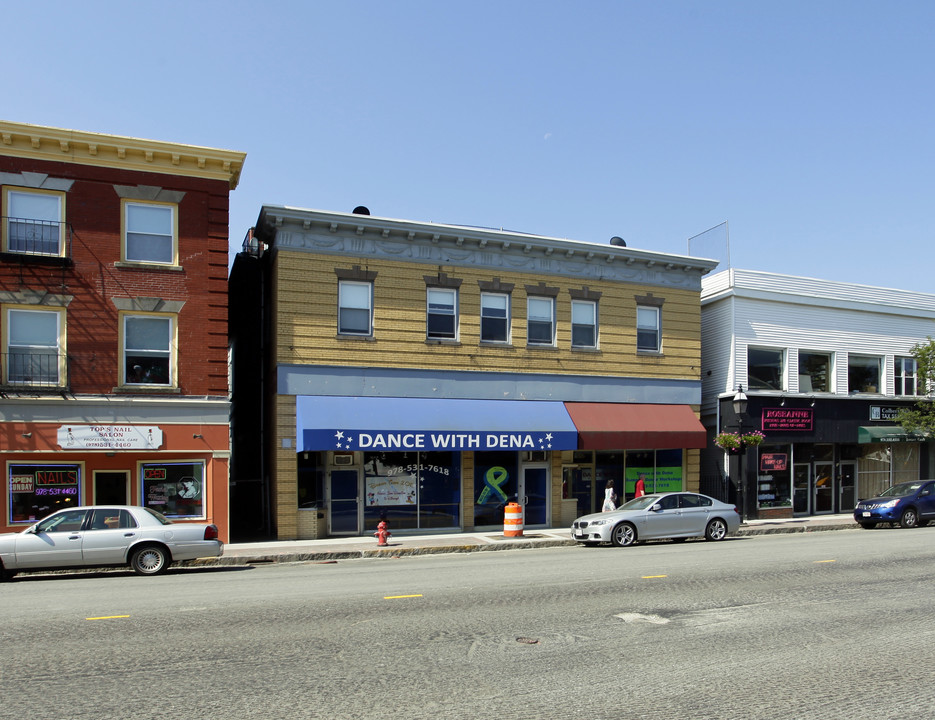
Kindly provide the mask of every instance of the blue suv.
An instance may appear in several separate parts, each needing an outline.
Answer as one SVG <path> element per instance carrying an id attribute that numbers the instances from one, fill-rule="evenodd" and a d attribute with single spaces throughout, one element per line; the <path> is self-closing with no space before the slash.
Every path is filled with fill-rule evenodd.
<path id="1" fill-rule="evenodd" d="M 927 525 L 930 520 L 935 520 L 935 480 L 921 480 L 920 481 L 900 483 L 889 488 L 876 497 L 859 501 L 854 511 L 854 518 L 863 528 L 870 529 L 881 523 L 899 524 L 903 528 L 921 527 Z"/>

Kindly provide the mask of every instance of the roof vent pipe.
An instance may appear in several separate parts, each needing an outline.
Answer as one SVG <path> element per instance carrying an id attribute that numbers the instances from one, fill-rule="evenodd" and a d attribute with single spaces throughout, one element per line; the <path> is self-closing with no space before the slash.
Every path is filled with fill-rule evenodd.
<path id="1" fill-rule="evenodd" d="M 627 247 L 626 241 L 622 238 L 618 236 L 613 236 L 610 240 L 610 244 L 616 246 Z"/>
<path id="2" fill-rule="evenodd" d="M 364 215 L 369 216 L 371 211 L 365 206 L 360 205 L 354 208 L 352 214 Z"/>

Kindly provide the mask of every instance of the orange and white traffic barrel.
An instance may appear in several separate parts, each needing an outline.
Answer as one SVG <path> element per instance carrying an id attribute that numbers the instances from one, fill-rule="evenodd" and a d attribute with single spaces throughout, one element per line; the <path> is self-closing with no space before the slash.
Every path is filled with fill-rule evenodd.
<path id="1" fill-rule="evenodd" d="M 519 537 L 523 535 L 523 510 L 522 506 L 514 502 L 510 502 L 505 506 L 504 523 L 504 537 Z"/>

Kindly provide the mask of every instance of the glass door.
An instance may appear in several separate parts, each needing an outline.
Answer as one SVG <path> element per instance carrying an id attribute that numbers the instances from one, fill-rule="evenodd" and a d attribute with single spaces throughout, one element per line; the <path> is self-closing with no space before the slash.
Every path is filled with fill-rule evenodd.
<path id="1" fill-rule="evenodd" d="M 855 508 L 856 502 L 856 462 L 851 461 L 839 463 L 839 471 L 837 479 L 838 491 L 838 512 L 842 513 L 851 512 Z"/>
<path id="2" fill-rule="evenodd" d="M 544 465 L 522 465 L 522 482 L 518 492 L 519 500 L 524 506 L 524 526 L 543 526 L 548 525 L 549 467 Z"/>
<path id="3" fill-rule="evenodd" d="M 828 461 L 814 462 L 814 510 L 815 514 L 823 514 L 833 512 L 834 491 L 833 472 L 834 467 L 832 462 Z"/>
<path id="4" fill-rule="evenodd" d="M 129 471 L 94 471 L 94 504 L 101 505 L 128 505 Z"/>
<path id="5" fill-rule="evenodd" d="M 810 471 L 811 467 L 808 463 L 794 464 L 793 471 L 793 511 L 795 515 L 807 515 L 811 513 Z"/>
<path id="6" fill-rule="evenodd" d="M 359 471 L 355 469 L 335 469 L 330 472 L 330 488 L 329 521 L 330 533 L 334 535 L 359 534 Z"/>

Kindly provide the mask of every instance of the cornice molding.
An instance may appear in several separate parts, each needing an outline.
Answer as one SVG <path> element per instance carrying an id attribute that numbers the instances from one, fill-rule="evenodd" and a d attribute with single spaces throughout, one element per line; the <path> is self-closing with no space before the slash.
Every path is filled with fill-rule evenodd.
<path id="1" fill-rule="evenodd" d="M 493 273 L 518 272 L 644 284 L 690 290 L 700 292 L 702 276 L 718 265 L 715 260 L 633 249 L 627 247 L 537 236 L 499 230 L 434 224 L 350 214 L 267 205 L 261 209 L 255 234 L 271 252 L 283 250 L 422 263 L 439 266 L 486 267 Z"/>
<path id="2" fill-rule="evenodd" d="M 237 186 L 247 153 L 220 149 L 64 129 L 0 120 L 0 155 L 40 160 L 66 162 L 144 172 L 151 172 L 226 181 L 232 191 Z"/>

